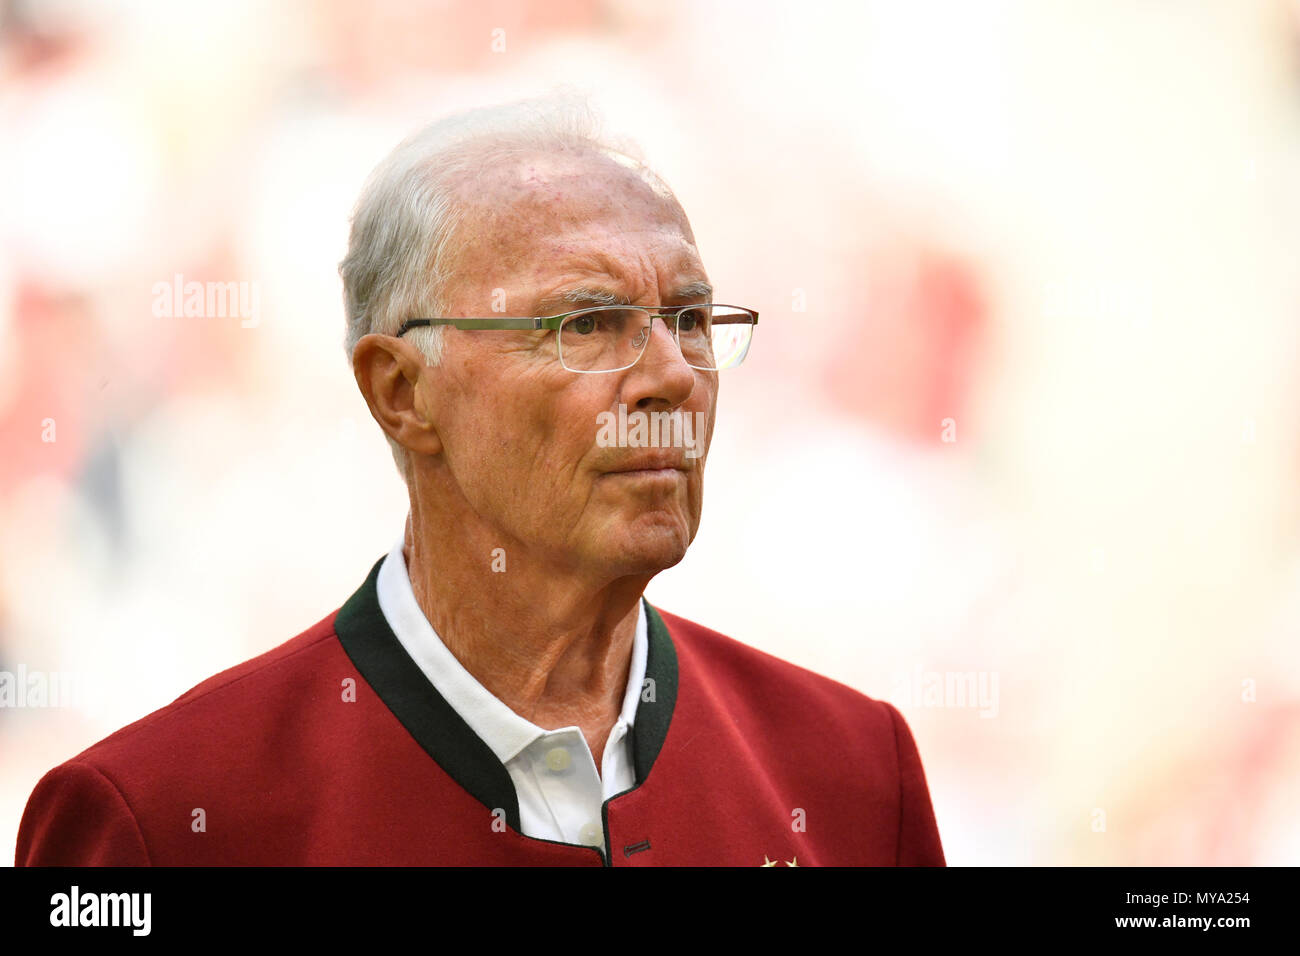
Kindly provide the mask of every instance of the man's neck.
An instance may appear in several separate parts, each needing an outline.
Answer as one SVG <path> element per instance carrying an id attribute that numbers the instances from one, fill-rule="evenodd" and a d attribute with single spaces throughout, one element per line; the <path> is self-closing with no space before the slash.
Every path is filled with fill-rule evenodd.
<path id="1" fill-rule="evenodd" d="M 598 769 L 601 765 L 604 745 L 622 707 L 644 580 L 622 579 L 601 586 L 556 574 L 555 569 L 508 550 L 495 555 L 488 543 L 463 540 L 469 522 L 421 521 L 414 506 L 407 524 L 403 551 L 415 600 L 449 651 L 484 688 L 522 717 L 544 729 L 579 726 L 587 741 Z M 458 540 L 445 540 L 438 530 L 451 527 L 458 531 Z"/>

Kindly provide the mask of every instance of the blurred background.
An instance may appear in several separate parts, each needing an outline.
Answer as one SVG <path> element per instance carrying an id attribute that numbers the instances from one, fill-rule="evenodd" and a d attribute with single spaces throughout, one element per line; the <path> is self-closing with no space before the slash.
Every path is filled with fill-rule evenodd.
<path id="1" fill-rule="evenodd" d="M 650 584 L 651 602 L 900 706 L 917 739 L 950 864 L 1300 864 L 1300 0 L 1139 0 L 778 3 L 641 0 L 199 3 L 0 0 L 0 679 L 0 856 L 8 864 L 24 802 L 42 773 L 214 673 L 289 639 L 338 607 L 402 531 L 406 492 L 349 373 L 337 265 L 346 248 L 348 217 L 367 173 L 411 130 L 446 113 L 566 88 L 588 91 L 611 133 L 634 138 L 686 208 L 719 298 L 762 313 L 748 363 L 723 379 L 702 527 L 687 559 Z M 201 317 L 159 307 L 160 288 L 191 281 L 244 284 L 256 309 Z"/>

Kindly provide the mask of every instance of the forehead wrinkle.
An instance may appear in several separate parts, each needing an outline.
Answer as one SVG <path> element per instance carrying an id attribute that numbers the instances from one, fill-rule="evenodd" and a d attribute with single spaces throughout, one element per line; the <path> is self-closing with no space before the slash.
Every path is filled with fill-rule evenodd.
<path id="1" fill-rule="evenodd" d="M 489 189 L 467 199 L 466 229 L 456 251 L 453 271 L 460 279 L 462 294 L 485 303 L 494 289 L 512 286 L 510 276 L 520 277 L 531 271 L 531 286 L 541 288 L 528 315 L 555 314 L 565 309 L 542 308 L 542 303 L 565 291 L 564 284 L 579 281 L 625 302 L 642 295 L 643 276 L 638 279 L 639 270 L 661 258 L 667 265 L 661 271 L 679 278 L 702 280 L 705 275 L 686 216 L 674 197 L 655 197 L 636 177 L 633 191 L 654 202 L 637 210 L 602 202 L 604 190 L 620 184 L 607 182 L 568 193 L 563 202 L 549 189 L 525 190 L 530 196 L 509 195 L 523 185 L 516 180 L 505 195 Z M 592 247 L 595 242 L 609 242 L 602 230 L 615 236 L 630 231 L 655 235 L 649 247 L 631 246 L 627 258 Z M 694 291 L 675 289 L 661 304 L 700 296 Z M 487 315 L 481 303 L 469 309 Z M 498 168 L 491 173 L 498 177 L 509 172 Z M 536 203 L 548 191 L 550 202 Z M 620 178 L 631 176 L 625 169 Z"/>
<path id="2" fill-rule="evenodd" d="M 603 279 L 612 280 L 614 284 L 624 287 L 636 285 L 633 278 L 620 259 L 600 250 L 573 252 L 563 261 L 563 272 L 569 276 L 583 276 L 598 280 Z M 674 276 L 701 272 L 697 258 L 692 256 L 688 250 L 681 249 L 671 263 Z M 542 267 L 537 271 L 541 272 L 546 267 Z"/>
<path id="3" fill-rule="evenodd" d="M 571 310 L 571 308 L 592 305 L 630 305 L 629 297 L 612 292 L 598 285 L 583 285 L 575 287 L 563 288 L 544 294 L 536 300 L 532 310 L 533 314 L 552 315 Z"/>
<path id="4" fill-rule="evenodd" d="M 598 280 L 593 283 L 573 286 L 568 280 L 558 283 L 535 300 L 532 314 L 559 314 L 565 305 L 632 305 L 631 297 L 613 290 Z M 671 305 L 676 300 L 711 298 L 713 290 L 708 280 L 694 279 L 683 283 L 677 283 L 658 305 Z"/>

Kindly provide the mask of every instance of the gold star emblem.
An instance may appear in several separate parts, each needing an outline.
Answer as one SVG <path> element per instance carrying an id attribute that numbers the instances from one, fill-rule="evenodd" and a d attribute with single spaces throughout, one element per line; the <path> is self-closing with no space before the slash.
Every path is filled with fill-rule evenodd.
<path id="1" fill-rule="evenodd" d="M 789 867 L 798 867 L 797 860 L 797 856 L 792 859 L 792 861 L 788 861 L 786 865 Z"/>
<path id="2" fill-rule="evenodd" d="M 766 854 L 764 858 L 765 862 L 760 867 L 774 867 L 777 865 L 777 861 L 773 861 L 769 860 Z"/>

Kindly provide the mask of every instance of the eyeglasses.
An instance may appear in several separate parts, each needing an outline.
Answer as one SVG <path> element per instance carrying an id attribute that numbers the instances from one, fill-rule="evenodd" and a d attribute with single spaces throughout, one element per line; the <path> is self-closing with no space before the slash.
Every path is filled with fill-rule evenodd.
<path id="1" fill-rule="evenodd" d="M 451 318 L 418 318 L 405 321 L 397 333 L 399 337 L 414 327 L 451 325 L 461 330 L 555 330 L 561 366 L 573 372 L 591 373 L 620 371 L 634 366 L 646 349 L 654 316 L 664 318 L 689 367 L 702 370 L 716 370 L 740 366 L 747 354 L 759 313 L 742 307 L 710 303 L 649 309 L 622 305 L 591 307 L 547 317 Z"/>

